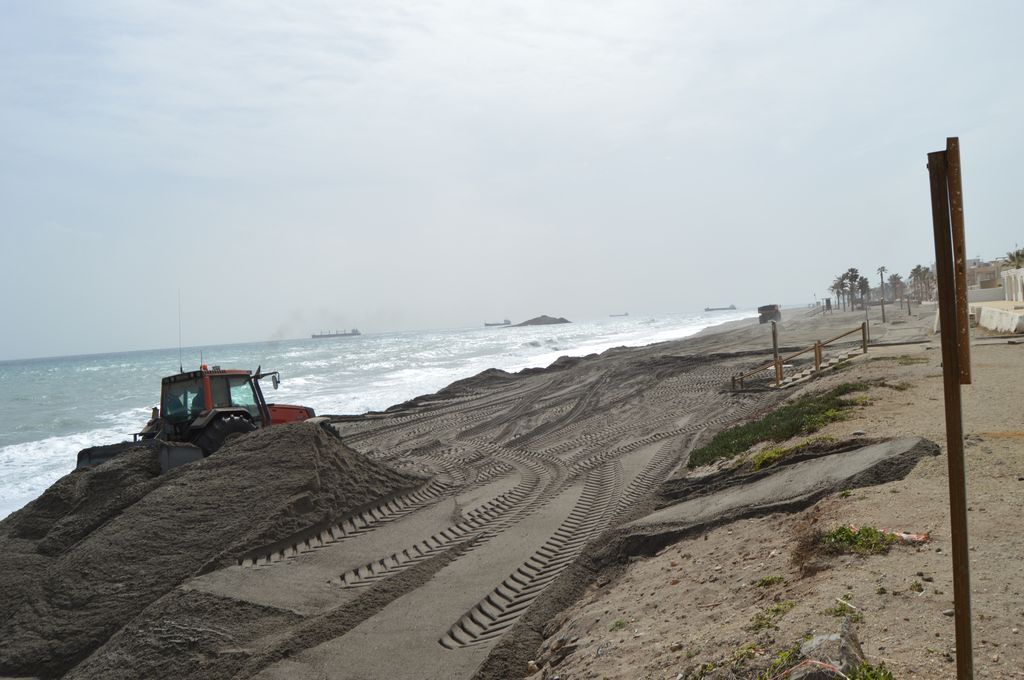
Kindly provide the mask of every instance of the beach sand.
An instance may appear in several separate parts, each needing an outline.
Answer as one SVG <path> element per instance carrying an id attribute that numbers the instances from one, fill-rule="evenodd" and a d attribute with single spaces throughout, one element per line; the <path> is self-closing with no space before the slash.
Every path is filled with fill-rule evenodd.
<path id="1" fill-rule="evenodd" d="M 867 391 L 868 402 L 845 421 L 833 423 L 815 435 L 838 439 L 922 436 L 939 444 L 939 455 L 923 457 L 904 479 L 833 492 L 802 510 L 759 515 L 707 528 L 664 547 L 596 580 L 574 606 L 552 618 L 542 648 L 549 649 L 558 640 L 574 640 L 575 652 L 537 677 L 600 678 L 754 677 L 777 654 L 800 643 L 806 636 L 839 632 L 838 597 L 847 599 L 868 662 L 885 665 L 896 677 L 949 678 L 956 677 L 949 503 L 940 347 L 937 336 L 929 343 L 874 348 L 848 369 L 805 385 L 794 396 L 852 381 L 885 382 Z M 973 384 L 963 386 L 975 677 L 1016 678 L 1024 676 L 1020 632 L 1024 625 L 1024 571 L 1019 558 L 1024 540 L 1019 521 L 1024 505 L 1024 415 L 1020 411 L 1023 347 L 981 333 L 972 351 Z M 826 531 L 842 525 L 867 526 L 929 535 L 928 542 L 920 546 L 899 545 L 884 555 L 823 557 L 815 573 L 804 574 L 793 560 L 800 538 L 811 526 Z M 783 602 L 784 614 L 759 630 L 755 617 Z"/>
<path id="2" fill-rule="evenodd" d="M 772 390 L 755 378 L 739 393 L 729 390 L 729 377 L 771 359 L 770 329 L 753 321 L 738 322 L 688 339 L 640 348 L 619 348 L 514 374 L 490 370 L 381 413 L 331 418 L 344 446 L 325 468 L 322 437 L 298 446 L 315 478 L 280 474 L 280 462 L 231 456 L 253 484 L 261 480 L 267 490 L 225 488 L 256 495 L 251 508 L 213 526 L 229 531 L 202 540 L 206 557 L 177 571 L 158 588 L 130 570 L 89 592 L 88 608 L 132 604 L 92 634 L 58 622 L 75 620 L 83 603 L 59 595 L 69 548 L 60 544 L 43 560 L 25 540 L 16 515 L 0 524 L 0 548 L 24 560 L 7 566 L 49 584 L 44 591 L 22 585 L 0 591 L 0 605 L 10 621 L 0 645 L 0 675 L 132 678 L 167 676 L 223 678 L 508 678 L 525 676 L 529 660 L 548 658 L 539 672 L 546 677 L 671 677 L 726 653 L 765 595 L 799 602 L 780 622 L 766 650 L 810 629 L 828 631 L 837 621 L 818 614 L 825 602 L 848 591 L 867 606 L 882 578 L 891 594 L 858 625 L 872 660 L 880 645 L 896 667 L 947 678 L 952 621 L 940 612 L 950 606 L 943 459 L 926 456 L 900 465 L 875 466 L 850 497 L 837 498 L 842 478 L 807 502 L 789 504 L 783 514 L 746 511 L 744 519 L 694 528 L 682 517 L 643 521 L 652 511 L 686 507 L 671 495 L 685 481 L 688 452 L 723 428 L 763 413 L 794 394 L 861 377 L 908 383 L 903 391 L 875 386 L 853 420 L 828 426 L 838 439 L 862 428 L 874 440 L 908 434 L 943 443 L 937 341 L 929 333 L 935 308 L 915 308 L 912 315 L 889 309 L 889 324 L 872 323 L 873 349 L 842 370 L 790 390 Z M 979 579 L 994 596 L 977 606 L 1001 626 L 983 638 L 998 646 L 999 668 L 1019 665 L 1015 628 L 1022 578 L 1015 564 L 1001 583 L 980 580 L 1007 565 L 1017 536 L 1000 513 L 1013 509 L 1021 425 L 1008 398 L 1021 378 L 1014 347 L 997 340 L 976 350 L 977 383 L 966 390 L 965 421 L 972 438 L 971 493 L 977 502 Z M 842 560 L 812 577 L 798 578 L 786 564 L 794 528 L 810 515 L 824 522 L 870 522 L 933 534 L 926 550 L 898 549 L 883 557 Z M 157 513 L 161 483 L 139 493 L 77 539 L 100 562 L 140 540 L 118 530 L 137 506 Z M 860 326 L 864 313 L 815 316 L 788 309 L 778 331 L 785 352 Z M 191 477 L 209 510 L 240 507 L 240 496 L 218 500 L 215 481 Z M 756 573 L 776 571 L 788 581 L 770 593 L 748 585 Z M 919 570 L 933 576 L 924 595 L 907 597 L 904 583 Z M 187 551 L 188 535 L 164 541 L 147 536 L 149 550 Z M 366 487 L 346 482 L 346 469 L 371 469 L 380 483 Z M 550 667 L 552 640 L 578 638 L 556 668 Z M 930 616 L 937 607 L 938 623 L 908 631 L 904 616 Z M 245 436 L 204 463 L 216 477 L 218 456 L 249 445 Z M 75 657 L 46 658 L 57 642 L 74 647 Z M 43 522 L 30 540 L 45 543 L 50 530 Z M 270 445 L 276 435 L 270 430 L 253 435 Z M 903 355 L 921 356 L 928 362 L 903 364 Z"/>

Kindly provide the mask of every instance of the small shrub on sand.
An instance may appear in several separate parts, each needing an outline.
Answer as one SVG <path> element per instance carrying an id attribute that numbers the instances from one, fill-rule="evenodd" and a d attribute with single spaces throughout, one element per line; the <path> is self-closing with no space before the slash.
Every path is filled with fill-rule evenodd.
<path id="1" fill-rule="evenodd" d="M 812 434 L 831 422 L 843 419 L 846 411 L 858 405 L 853 399 L 843 398 L 848 394 L 869 389 L 868 383 L 859 382 L 843 384 L 826 392 L 806 395 L 769 413 L 761 418 L 720 432 L 707 444 L 691 453 L 688 464 L 691 468 L 703 465 L 717 459 L 734 456 L 745 451 L 755 444 L 766 441 L 781 442 L 802 434 Z"/>
<path id="2" fill-rule="evenodd" d="M 772 604 L 758 612 L 752 617 L 751 622 L 748 626 L 748 630 L 757 631 L 776 628 L 775 622 L 795 606 L 795 602 L 787 600 Z"/>
<path id="3" fill-rule="evenodd" d="M 780 575 L 772 575 L 763 577 L 756 582 L 756 587 L 766 588 L 777 584 L 784 583 L 785 579 Z"/>
<path id="4" fill-rule="evenodd" d="M 829 615 L 837 617 L 844 617 L 849 619 L 851 623 L 860 623 L 863 619 L 863 615 L 851 605 L 847 602 L 848 597 L 838 601 L 836 605 L 828 609 L 823 612 Z"/>
<path id="5" fill-rule="evenodd" d="M 625 620 L 620 619 L 613 622 L 609 627 L 609 631 L 614 631 L 621 630 L 626 628 L 628 624 Z"/>
<path id="6" fill-rule="evenodd" d="M 751 457 L 750 462 L 752 471 L 757 471 L 765 467 L 773 465 L 792 454 L 808 450 L 820 445 L 824 445 L 831 444 L 835 439 L 825 436 L 821 436 L 791 447 L 774 447 L 766 449 L 758 453 Z"/>
<path id="7" fill-rule="evenodd" d="M 895 536 L 884 533 L 876 528 L 867 525 L 855 530 L 847 526 L 842 526 L 821 535 L 821 544 L 829 553 L 882 554 L 888 552 L 891 545 L 897 540 Z"/>
<path id="8" fill-rule="evenodd" d="M 894 680 L 894 676 L 885 666 L 884 662 L 880 663 L 876 668 L 865 662 L 853 670 L 847 677 L 851 680 Z"/>
<path id="9" fill-rule="evenodd" d="M 801 659 L 800 649 L 801 643 L 797 642 L 791 647 L 780 651 L 774 655 L 768 667 L 756 676 L 756 680 L 774 680 L 785 677 L 787 671 L 797 665 Z"/>

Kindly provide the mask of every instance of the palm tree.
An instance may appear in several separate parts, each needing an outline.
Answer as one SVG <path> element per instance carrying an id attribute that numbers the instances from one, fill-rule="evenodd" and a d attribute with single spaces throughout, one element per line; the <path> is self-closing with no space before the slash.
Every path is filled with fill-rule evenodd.
<path id="1" fill-rule="evenodd" d="M 894 300 L 898 297 L 902 302 L 902 294 L 904 286 L 905 285 L 900 274 L 896 273 L 892 273 L 888 278 L 889 285 L 893 293 Z"/>
<path id="2" fill-rule="evenodd" d="M 845 298 L 844 294 L 846 289 L 846 281 L 843 275 L 840 275 L 835 278 L 830 288 L 837 296 L 837 301 L 836 305 L 837 309 L 841 303 L 845 312 Z"/>
<path id="3" fill-rule="evenodd" d="M 884 274 L 889 270 L 883 265 L 876 270 L 880 277 L 880 286 L 881 298 L 884 304 L 885 296 L 885 289 Z"/>
<path id="4" fill-rule="evenodd" d="M 852 310 L 856 297 L 855 293 L 857 288 L 859 277 L 859 272 L 857 268 L 850 267 L 847 271 L 845 275 L 849 284 L 850 306 Z"/>
<path id="5" fill-rule="evenodd" d="M 857 280 L 857 288 L 861 296 L 862 308 L 866 307 L 866 302 L 870 300 L 870 282 L 865 276 L 859 276 Z"/>
<path id="6" fill-rule="evenodd" d="M 1024 268 L 1024 249 L 1018 249 L 1020 248 L 1007 252 L 1006 259 L 1007 260 L 1006 264 L 1007 268 L 1017 269 Z"/>
<path id="7" fill-rule="evenodd" d="M 934 299 L 934 290 L 936 282 L 935 275 L 931 269 L 926 266 L 923 270 L 923 277 L 925 292 L 928 299 Z"/>
<path id="8" fill-rule="evenodd" d="M 931 298 L 930 292 L 934 276 L 929 268 L 922 265 L 916 265 L 912 270 L 910 275 L 914 285 L 915 295 L 919 301 Z"/>

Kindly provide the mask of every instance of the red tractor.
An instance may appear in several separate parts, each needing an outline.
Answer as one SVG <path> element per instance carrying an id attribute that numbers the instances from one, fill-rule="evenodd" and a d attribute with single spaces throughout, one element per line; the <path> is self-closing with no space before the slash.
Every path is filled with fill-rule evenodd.
<path id="1" fill-rule="evenodd" d="M 269 404 L 265 401 L 259 380 L 269 376 L 275 390 L 280 382 L 278 372 L 264 373 L 258 368 L 255 375 L 246 370 L 222 370 L 218 365 L 209 369 L 204 363 L 199 370 L 181 373 L 163 378 L 160 408 L 153 408 L 153 417 L 135 439 L 164 441 L 160 454 L 161 468 L 165 470 L 207 456 L 218 450 L 229 437 L 250 432 L 262 427 L 304 420 L 315 417 L 314 409 L 304 406 L 280 404 Z M 77 468 L 97 465 L 119 453 L 118 445 L 84 449 L 78 456 Z M 181 443 L 185 446 L 176 446 L 169 443 Z"/>

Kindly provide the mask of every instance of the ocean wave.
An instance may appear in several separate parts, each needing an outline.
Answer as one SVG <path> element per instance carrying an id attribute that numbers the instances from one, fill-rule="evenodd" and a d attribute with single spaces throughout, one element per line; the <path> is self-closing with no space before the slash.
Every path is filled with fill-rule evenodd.
<path id="1" fill-rule="evenodd" d="M 78 453 L 82 448 L 120 442 L 131 438 L 130 434 L 114 429 L 98 429 L 79 433 L 0 447 L 0 519 L 34 499 L 58 479 L 75 468 Z"/>
<path id="2" fill-rule="evenodd" d="M 700 314 L 587 321 L 562 326 L 513 328 L 498 333 L 477 329 L 401 333 L 365 336 L 361 343 L 329 346 L 310 340 L 228 346 L 206 350 L 206 364 L 253 370 L 258 364 L 281 373 L 282 383 L 278 391 L 264 387 L 268 401 L 309 405 L 321 414 L 353 414 L 382 410 L 420 395 L 436 392 L 449 384 L 492 367 L 508 371 L 547 366 L 563 355 L 582 356 L 620 346 L 636 346 L 686 337 L 712 325 L 752 316 L 753 312 L 737 312 L 706 317 Z M 160 378 L 177 370 L 179 363 L 177 349 L 134 355 L 123 354 L 8 363 L 3 366 L 8 383 L 27 387 L 0 395 L 0 409 L 10 417 L 0 436 L 0 517 L 22 505 L 74 467 L 77 452 L 84 447 L 127 440 L 144 425 L 159 397 Z M 84 393 L 95 394 L 95 399 L 81 400 Z"/>

